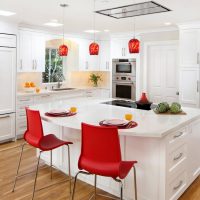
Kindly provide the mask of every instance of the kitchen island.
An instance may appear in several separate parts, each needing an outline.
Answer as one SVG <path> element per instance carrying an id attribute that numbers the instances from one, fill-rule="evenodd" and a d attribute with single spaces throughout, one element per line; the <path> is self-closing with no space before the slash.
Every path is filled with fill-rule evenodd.
<path id="1" fill-rule="evenodd" d="M 68 140 L 74 143 L 71 147 L 71 165 L 72 175 L 74 176 L 78 170 L 77 165 L 81 144 L 81 122 L 98 125 L 101 120 L 116 118 L 122 119 L 126 113 L 132 113 L 134 117 L 134 121 L 138 122 L 138 126 L 132 129 L 127 129 L 119 130 L 122 155 L 124 160 L 137 160 L 138 164 L 136 165 L 137 173 L 138 200 L 174 200 L 179 198 L 180 196 L 198 176 L 200 172 L 200 155 L 199 151 L 200 143 L 200 110 L 191 108 L 182 108 L 188 114 L 184 115 L 158 115 L 151 111 L 147 111 L 124 107 L 107 105 L 101 103 L 112 99 L 102 99 L 81 97 L 69 100 L 55 102 L 33 106 L 30 108 L 39 110 L 43 120 L 44 132 L 47 134 L 52 133 L 64 140 Z M 67 109 L 72 106 L 75 106 L 79 109 L 77 115 L 71 117 L 59 118 L 47 117 L 44 113 L 56 108 Z M 54 151 L 53 158 L 53 164 L 64 172 L 67 172 L 67 152 L 64 147 Z M 99 177 L 97 184 L 98 187 L 115 195 L 119 195 L 119 187 L 116 182 L 109 178 Z M 124 181 L 124 198 L 130 200 L 134 200 L 134 192 L 133 175 L 132 171 Z M 93 184 L 94 176 L 85 176 L 83 175 L 79 178 L 88 183 Z M 49 165 L 49 154 L 44 152 L 42 159 Z"/>

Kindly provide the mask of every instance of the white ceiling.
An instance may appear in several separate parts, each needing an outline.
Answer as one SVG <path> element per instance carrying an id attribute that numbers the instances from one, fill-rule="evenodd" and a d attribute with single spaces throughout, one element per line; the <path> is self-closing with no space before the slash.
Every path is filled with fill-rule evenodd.
<path id="1" fill-rule="evenodd" d="M 62 22 L 62 10 L 59 6 L 60 3 L 66 3 L 70 6 L 66 8 L 65 21 L 65 32 L 72 33 L 82 33 L 84 30 L 93 29 L 93 0 L 0 0 L 0 10 L 6 10 L 16 12 L 17 14 L 13 16 L 7 17 L 0 17 L 0 20 L 7 20 L 19 23 L 20 24 L 27 24 L 35 26 L 40 26 L 42 27 L 44 23 L 48 22 L 53 19 L 56 19 L 60 22 Z M 195 21 L 200 20 L 200 0 L 155 0 L 155 2 L 159 3 L 171 9 L 172 11 L 167 13 L 163 13 L 136 17 L 136 26 L 137 30 L 143 30 L 150 29 L 159 28 L 163 27 L 165 22 L 170 22 L 174 25 L 177 23 L 181 23 L 191 21 Z M 102 31 L 105 29 L 109 29 L 111 33 L 120 32 L 128 32 L 133 30 L 133 18 L 120 19 L 116 19 L 96 14 L 96 29 Z M 147 0 L 96 0 L 96 10 L 104 9 L 114 7 L 121 6 L 145 1 Z M 49 28 L 52 30 L 56 30 L 60 31 L 62 28 Z"/>

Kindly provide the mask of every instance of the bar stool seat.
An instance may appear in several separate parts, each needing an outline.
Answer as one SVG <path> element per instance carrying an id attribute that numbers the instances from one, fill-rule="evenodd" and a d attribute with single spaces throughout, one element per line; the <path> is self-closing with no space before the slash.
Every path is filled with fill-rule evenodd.
<path id="1" fill-rule="evenodd" d="M 79 162 L 79 169 L 82 170 L 84 169 L 92 174 L 97 174 L 101 176 L 105 176 L 114 178 L 115 180 L 118 176 L 120 179 L 124 179 L 127 176 L 131 169 L 137 162 L 138 161 L 130 161 L 112 162 L 98 162 L 89 160 L 82 158 L 81 158 Z"/>
<path id="2" fill-rule="evenodd" d="M 49 134 L 47 135 L 42 137 L 42 138 L 39 143 L 39 147 L 40 150 L 45 151 L 49 151 L 55 149 L 64 145 L 74 144 L 72 142 L 64 141 L 59 139 L 53 134 Z M 38 146 L 35 146 L 35 137 L 31 136 L 33 135 L 27 134 L 25 132 L 25 136 L 24 137 L 27 142 L 28 140 L 30 145 L 31 143 L 31 145 L 36 147 L 37 149 L 38 147 Z"/>

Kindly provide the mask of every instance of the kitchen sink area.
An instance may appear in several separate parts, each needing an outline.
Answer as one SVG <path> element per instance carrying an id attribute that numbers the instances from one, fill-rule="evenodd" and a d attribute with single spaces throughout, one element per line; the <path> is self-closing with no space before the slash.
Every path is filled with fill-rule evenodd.
<path id="1" fill-rule="evenodd" d="M 62 91 L 75 90 L 77 88 L 52 88 L 52 91 Z"/>

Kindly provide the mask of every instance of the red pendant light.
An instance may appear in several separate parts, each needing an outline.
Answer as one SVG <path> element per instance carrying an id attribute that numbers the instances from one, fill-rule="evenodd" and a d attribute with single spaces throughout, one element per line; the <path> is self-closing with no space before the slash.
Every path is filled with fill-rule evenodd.
<path id="1" fill-rule="evenodd" d="M 94 8 L 93 21 L 94 31 L 93 29 L 94 33 L 94 42 L 92 42 L 89 46 L 89 54 L 92 55 L 98 55 L 99 53 L 99 45 L 100 44 L 96 43 L 95 38 L 95 31 L 96 33 L 95 26 L 95 0 L 94 1 Z"/>
<path id="2" fill-rule="evenodd" d="M 59 46 L 58 52 L 59 56 L 63 56 L 61 57 L 66 56 L 68 55 L 68 48 L 64 43 L 64 13 L 65 7 L 69 6 L 66 4 L 60 4 L 60 5 L 63 9 L 63 44 Z"/>
<path id="3" fill-rule="evenodd" d="M 128 44 L 129 49 L 129 53 L 132 53 L 130 54 L 135 53 L 139 53 L 140 51 L 140 41 L 139 40 L 134 38 L 135 39 L 131 39 Z"/>
<path id="4" fill-rule="evenodd" d="M 141 52 L 140 51 L 140 41 L 139 40 L 135 38 L 135 37 L 135 17 L 133 23 L 134 21 L 133 26 L 134 24 L 134 38 L 129 41 L 128 45 L 129 49 L 129 53 L 132 54 Z"/>
<path id="5" fill-rule="evenodd" d="M 62 45 L 60 45 L 58 52 L 60 56 L 67 56 L 68 54 L 68 47 L 64 44 Z"/>
<path id="6" fill-rule="evenodd" d="M 96 42 L 92 42 L 94 43 L 91 43 L 89 47 L 89 51 L 90 55 L 98 55 L 99 53 L 99 46 Z"/>

